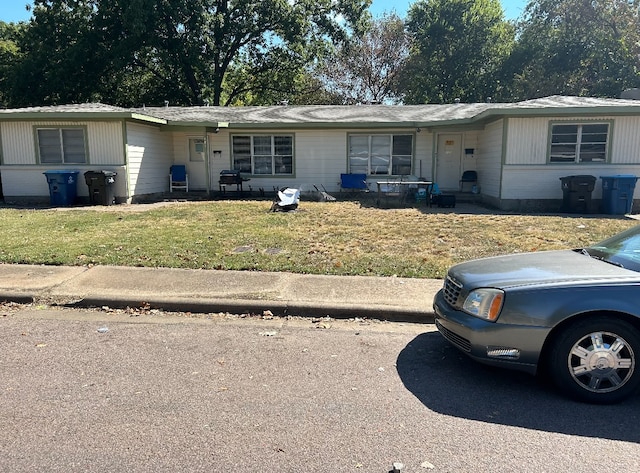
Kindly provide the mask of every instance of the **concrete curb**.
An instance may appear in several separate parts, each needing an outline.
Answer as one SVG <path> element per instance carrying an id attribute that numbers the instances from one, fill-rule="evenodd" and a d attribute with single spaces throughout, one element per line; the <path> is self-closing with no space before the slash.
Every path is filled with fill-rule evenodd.
<path id="1" fill-rule="evenodd" d="M 434 312 L 419 312 L 394 308 L 366 307 L 357 304 L 351 305 L 336 305 L 312 303 L 273 301 L 254 301 L 227 299 L 205 300 L 196 301 L 192 299 L 172 298 L 155 298 L 147 300 L 90 296 L 76 300 L 72 297 L 67 297 L 74 302 L 59 304 L 66 307 L 85 308 L 107 307 L 117 309 L 133 308 L 147 306 L 153 309 L 181 312 L 204 313 L 213 313 L 226 312 L 234 314 L 260 314 L 268 310 L 275 316 L 283 317 L 288 316 L 307 317 L 311 318 L 320 317 L 329 317 L 337 319 L 367 318 L 392 322 L 415 323 L 434 323 Z M 12 302 L 23 304 L 36 303 L 40 300 L 46 300 L 46 295 L 41 296 L 11 292 L 0 293 L 0 301 Z M 55 297 L 65 299 L 60 295 Z"/>
<path id="2" fill-rule="evenodd" d="M 34 295 L 14 292 L 5 292 L 0 294 L 0 301 L 11 302 L 23 304 L 33 303 L 36 299 Z"/>
<path id="3" fill-rule="evenodd" d="M 433 322 L 432 302 L 434 294 L 442 287 L 442 281 L 437 280 L 388 277 L 313 275 L 272 272 L 252 272 L 104 266 L 80 267 L 25 265 L 0 265 L 0 299 L 20 303 L 38 303 L 70 307 L 151 308 L 170 311 L 201 313 L 227 312 L 237 314 L 261 314 L 267 310 L 276 316 L 329 317 L 340 319 L 365 318 L 389 321 L 427 323 Z"/>

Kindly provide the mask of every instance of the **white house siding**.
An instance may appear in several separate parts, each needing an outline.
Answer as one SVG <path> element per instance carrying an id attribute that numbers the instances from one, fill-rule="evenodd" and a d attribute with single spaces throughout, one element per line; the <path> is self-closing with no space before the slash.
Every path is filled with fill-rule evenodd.
<path id="1" fill-rule="evenodd" d="M 413 169 L 416 176 L 424 178 L 428 180 L 433 180 L 433 168 L 434 164 L 433 159 L 434 134 L 423 130 L 415 134 L 415 155 Z"/>
<path id="2" fill-rule="evenodd" d="M 219 189 L 218 180 L 219 182 L 219 175 L 221 171 L 231 169 L 230 144 L 230 135 L 229 131 L 225 129 L 221 129 L 218 133 L 210 133 L 207 135 L 209 151 L 210 181 L 209 189 L 215 191 Z"/>
<path id="3" fill-rule="evenodd" d="M 480 192 L 483 196 L 491 197 L 496 199 L 500 197 L 503 139 L 504 119 L 488 124 L 482 132 L 477 135 L 477 146 L 474 152 L 474 158 L 476 162 L 476 169 L 478 173 Z"/>
<path id="4" fill-rule="evenodd" d="M 549 122 L 553 120 L 549 118 L 508 118 L 508 137 L 506 145 L 505 166 L 516 165 L 546 164 L 548 133 Z"/>
<path id="5" fill-rule="evenodd" d="M 118 121 L 89 122 L 85 121 L 31 121 L 27 122 L 3 122 L 0 128 L 3 162 L 0 171 L 2 178 L 3 195 L 7 200 L 36 198 L 45 200 L 49 195 L 49 187 L 43 173 L 47 170 L 71 169 L 79 171 L 77 194 L 81 197 L 88 197 L 88 188 L 84 181 L 83 173 L 96 167 L 117 171 L 119 175 L 124 172 L 124 150 L 122 134 L 122 123 Z M 35 127 L 77 126 L 85 126 L 87 130 L 88 157 L 89 163 L 85 165 L 41 165 L 37 163 Z"/>
<path id="6" fill-rule="evenodd" d="M 424 131 L 416 133 L 414 129 L 408 130 L 391 129 L 387 130 L 373 130 L 359 129 L 347 130 L 315 129 L 288 131 L 281 129 L 277 130 L 222 130 L 216 134 L 209 134 L 211 189 L 217 191 L 220 171 L 232 168 L 230 140 L 232 134 L 292 134 L 294 138 L 294 176 L 253 177 L 245 185 L 255 191 L 261 188 L 270 193 L 275 188 L 287 186 L 313 191 L 313 186 L 323 187 L 329 192 L 340 192 L 340 174 L 348 172 L 348 135 L 354 133 L 413 133 L 415 142 L 414 174 L 419 174 L 421 164 L 423 176 L 430 179 L 432 171 L 432 135 Z M 370 188 L 375 189 L 375 181 L 382 177 L 369 177 Z M 219 158 L 212 152 L 216 150 L 221 151 Z"/>
<path id="7" fill-rule="evenodd" d="M 461 171 L 463 172 L 467 170 L 477 170 L 478 163 L 476 157 L 476 150 L 478 150 L 478 142 L 480 131 L 468 131 L 463 134 L 462 157 L 462 162 Z M 473 149 L 475 153 L 471 154 L 467 154 L 466 151 L 468 149 Z"/>
<path id="8" fill-rule="evenodd" d="M 600 199 L 602 195 L 600 176 L 606 176 L 622 174 L 631 174 L 638 175 L 637 166 L 640 161 L 640 117 L 607 117 L 589 118 L 589 120 L 607 120 L 613 123 L 611 134 L 610 163 L 585 165 L 567 164 L 547 164 L 547 157 L 549 122 L 566 121 L 578 121 L 576 118 L 558 117 L 554 118 L 509 118 L 507 150 L 502 179 L 502 200 L 536 200 L 563 199 L 563 194 L 560 178 L 573 175 L 592 175 L 599 179 L 592 194 L 592 199 Z M 639 187 L 635 187 L 635 197 L 640 196 Z"/>
<path id="9" fill-rule="evenodd" d="M 161 132 L 157 127 L 128 122 L 126 126 L 127 138 L 127 158 L 129 166 L 129 174 L 128 178 L 129 188 L 129 198 L 134 201 L 141 196 L 152 194 L 157 194 L 169 191 L 169 173 L 170 167 L 173 163 L 173 145 L 171 133 Z"/>
<path id="10" fill-rule="evenodd" d="M 112 165 L 116 166 L 124 164 L 124 155 L 121 122 L 2 122 L 2 140 L 4 165 L 37 165 L 37 158 L 35 128 L 42 127 L 85 126 L 87 130 L 87 136 L 89 160 L 90 165 Z"/>
<path id="11" fill-rule="evenodd" d="M 189 189 L 202 191 L 207 189 L 206 170 L 206 161 L 190 161 L 189 144 L 189 139 L 205 139 L 206 133 L 203 131 L 202 133 L 194 132 L 176 132 L 172 133 L 173 157 L 173 164 L 181 164 L 186 165 L 189 181 Z"/>
<path id="12" fill-rule="evenodd" d="M 613 124 L 613 133 L 611 153 L 611 164 L 640 164 L 640 117 L 615 117 Z M 637 170 L 632 173 L 638 174 Z"/>

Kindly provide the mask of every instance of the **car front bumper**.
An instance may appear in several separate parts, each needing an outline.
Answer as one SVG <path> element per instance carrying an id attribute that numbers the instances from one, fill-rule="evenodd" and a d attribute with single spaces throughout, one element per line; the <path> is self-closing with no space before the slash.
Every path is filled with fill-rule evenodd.
<path id="1" fill-rule="evenodd" d="M 452 344 L 471 357 L 483 363 L 517 370 L 535 374 L 544 342 L 550 331 L 549 327 L 514 325 L 497 322 L 489 322 L 455 309 L 446 303 L 440 290 L 436 295 L 434 301 L 435 323 L 440 333 Z"/>

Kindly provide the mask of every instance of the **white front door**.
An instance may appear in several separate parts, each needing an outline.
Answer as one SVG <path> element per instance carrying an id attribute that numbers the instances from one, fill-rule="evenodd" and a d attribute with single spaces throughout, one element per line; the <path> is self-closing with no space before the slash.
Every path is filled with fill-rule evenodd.
<path id="1" fill-rule="evenodd" d="M 461 173 L 462 143 L 462 134 L 440 134 L 438 137 L 436 155 L 436 164 L 435 181 L 441 190 L 458 190 Z"/>
<path id="2" fill-rule="evenodd" d="M 206 144 L 204 138 L 195 138 L 193 137 L 188 139 L 189 147 L 189 161 L 188 165 L 189 183 L 189 188 L 195 190 L 201 190 L 206 189 L 206 175 L 205 162 Z"/>

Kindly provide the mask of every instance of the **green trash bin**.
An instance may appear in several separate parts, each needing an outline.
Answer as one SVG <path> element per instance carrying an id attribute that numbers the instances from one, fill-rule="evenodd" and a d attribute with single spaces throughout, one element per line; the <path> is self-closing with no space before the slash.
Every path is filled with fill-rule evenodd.
<path id="1" fill-rule="evenodd" d="M 80 171 L 68 170 L 49 170 L 44 172 L 49 186 L 50 200 L 51 206 L 69 206 L 74 205 L 77 197 L 77 176 Z"/>
<path id="2" fill-rule="evenodd" d="M 602 184 L 602 209 L 605 214 L 623 215 L 631 212 L 633 204 L 633 198 L 635 187 L 638 177 L 634 175 L 615 175 L 611 176 L 601 176 Z"/>

